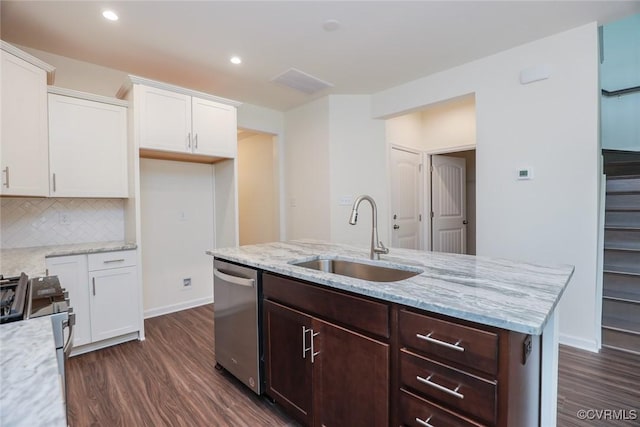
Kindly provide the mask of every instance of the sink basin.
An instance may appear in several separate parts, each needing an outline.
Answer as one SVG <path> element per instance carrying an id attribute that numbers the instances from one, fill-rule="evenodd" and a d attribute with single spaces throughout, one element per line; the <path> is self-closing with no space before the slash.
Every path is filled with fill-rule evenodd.
<path id="1" fill-rule="evenodd" d="M 402 280 L 419 275 L 421 271 L 397 269 L 396 268 L 367 264 L 347 260 L 323 258 L 317 258 L 312 260 L 291 262 L 292 265 L 355 278 L 377 282 L 393 282 Z"/>

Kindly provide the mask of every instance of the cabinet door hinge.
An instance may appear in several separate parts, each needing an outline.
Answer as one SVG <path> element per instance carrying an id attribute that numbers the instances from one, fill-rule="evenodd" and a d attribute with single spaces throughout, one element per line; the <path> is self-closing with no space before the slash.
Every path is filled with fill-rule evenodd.
<path id="1" fill-rule="evenodd" d="M 434 214 L 433 210 L 430 214 L 431 218 L 435 217 L 434 216 Z"/>

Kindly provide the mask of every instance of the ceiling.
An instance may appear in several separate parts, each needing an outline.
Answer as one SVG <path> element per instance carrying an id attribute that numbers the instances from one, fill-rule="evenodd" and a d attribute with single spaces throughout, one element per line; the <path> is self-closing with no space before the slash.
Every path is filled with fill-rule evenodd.
<path id="1" fill-rule="evenodd" d="M 239 101 L 284 111 L 328 94 L 370 94 L 537 39 L 595 21 L 604 24 L 640 12 L 640 1 L 254 1 L 18 1 L 2 0 L 0 4 L 1 38 L 8 42 L 203 91 Z M 309 95 L 277 84 L 270 80 L 292 67 L 332 84 L 331 88 Z M 107 8 L 116 11 L 121 18 L 115 22 L 106 21 L 100 13 Z M 339 21 L 341 27 L 334 31 L 324 31 L 322 23 L 331 19 Z M 242 65 L 232 65 L 228 59 L 237 54 L 244 59 Z"/>

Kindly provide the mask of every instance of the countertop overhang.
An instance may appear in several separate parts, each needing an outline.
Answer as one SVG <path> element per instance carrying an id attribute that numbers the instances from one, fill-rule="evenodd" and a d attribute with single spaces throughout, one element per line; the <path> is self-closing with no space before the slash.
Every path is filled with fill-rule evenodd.
<path id="1" fill-rule="evenodd" d="M 217 249 L 206 251 L 208 255 L 275 273 L 330 287 L 457 318 L 526 334 L 541 335 L 550 316 L 554 311 L 574 272 L 574 267 L 569 265 L 542 265 L 496 258 L 392 248 L 389 255 L 384 255 L 380 261 L 370 261 L 368 248 L 311 240 L 296 240 Z M 408 279 L 395 282 L 375 282 L 348 277 L 292 265 L 291 262 L 319 257 L 346 259 L 403 269 L 421 269 L 423 273 Z"/>

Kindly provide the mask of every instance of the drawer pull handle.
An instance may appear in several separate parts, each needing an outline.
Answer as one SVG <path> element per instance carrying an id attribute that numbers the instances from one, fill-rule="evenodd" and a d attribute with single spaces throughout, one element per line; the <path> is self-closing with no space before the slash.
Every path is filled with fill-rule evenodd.
<path id="1" fill-rule="evenodd" d="M 123 262 L 126 260 L 124 259 L 115 259 L 111 260 L 108 260 L 102 261 L 106 264 L 110 263 Z"/>
<path id="2" fill-rule="evenodd" d="M 423 426 L 428 427 L 434 427 L 433 425 L 428 422 L 431 420 L 432 416 L 425 420 L 421 420 L 421 419 L 416 417 L 415 420 L 417 423 Z"/>
<path id="3" fill-rule="evenodd" d="M 455 344 L 453 344 L 430 337 L 434 332 L 430 332 L 428 335 L 416 334 L 416 337 L 425 341 L 458 351 L 463 352 L 465 351 L 464 347 L 459 345 L 462 340 L 458 340 Z"/>
<path id="4" fill-rule="evenodd" d="M 459 385 L 453 390 L 431 381 L 433 374 L 431 374 L 427 379 L 423 378 L 419 376 L 416 377 L 417 380 L 422 383 L 437 389 L 460 399 L 464 399 L 464 395 L 458 392 L 461 386 Z"/>

